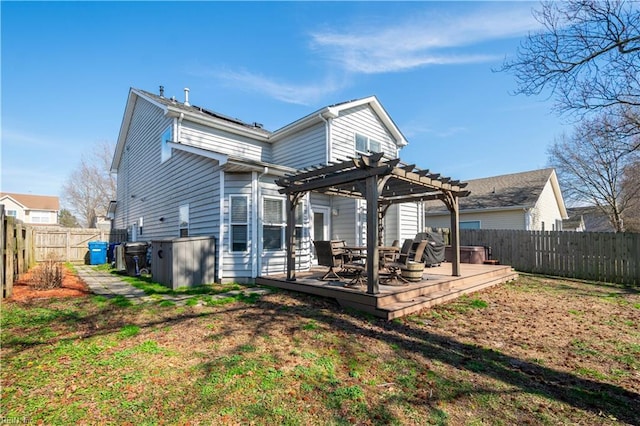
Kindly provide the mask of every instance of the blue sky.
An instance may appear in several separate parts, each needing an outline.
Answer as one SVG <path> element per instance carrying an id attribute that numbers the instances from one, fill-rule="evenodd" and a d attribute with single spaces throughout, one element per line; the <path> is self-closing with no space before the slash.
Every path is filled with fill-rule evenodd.
<path id="1" fill-rule="evenodd" d="M 400 154 L 403 160 L 456 179 L 469 179 L 536 169 L 547 166 L 546 149 L 553 139 L 571 128 L 551 112 L 552 102 L 544 97 L 531 98 L 509 94 L 516 88 L 513 76 L 495 71 L 506 57 L 513 56 L 522 37 L 538 27 L 530 12 L 538 4 L 521 2 L 322 2 L 246 2 L 140 2 L 1 2 L 2 172 L 1 191 L 59 196 L 65 179 L 96 144 L 116 140 L 130 86 L 156 92 L 162 83 L 166 95 L 183 99 L 183 87 L 190 87 L 190 103 L 275 130 L 322 107 L 342 101 L 376 95 L 410 143 Z"/>

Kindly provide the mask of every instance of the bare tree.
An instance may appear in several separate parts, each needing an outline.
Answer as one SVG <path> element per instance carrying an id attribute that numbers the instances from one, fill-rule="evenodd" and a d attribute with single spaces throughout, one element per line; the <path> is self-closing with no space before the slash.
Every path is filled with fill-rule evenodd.
<path id="1" fill-rule="evenodd" d="M 517 83 L 516 94 L 537 95 L 547 91 L 555 98 L 555 110 L 562 114 L 575 114 L 582 119 L 587 113 L 605 111 L 616 116 L 620 127 L 613 130 L 628 134 L 640 134 L 640 9 L 636 2 L 614 1 L 569 0 L 543 3 L 540 11 L 534 11 L 534 16 L 543 26 L 542 30 L 531 34 L 521 43 L 515 59 L 505 61 L 501 70 L 514 73 Z"/>
<path id="2" fill-rule="evenodd" d="M 83 156 L 80 163 L 76 169 L 72 171 L 62 189 L 62 198 L 72 212 L 78 217 L 84 226 L 95 226 L 97 217 L 105 215 L 110 201 L 116 198 L 116 180 L 110 173 L 110 165 L 115 146 L 111 143 L 104 142 L 95 146 L 89 157 Z"/>
<path id="3" fill-rule="evenodd" d="M 629 202 L 628 208 L 626 210 L 624 216 L 626 230 L 632 232 L 640 232 L 640 161 L 636 161 L 626 166 L 624 172 L 622 186 L 622 191 Z"/>
<path id="4" fill-rule="evenodd" d="M 549 149 L 549 162 L 557 171 L 568 200 L 595 205 L 608 216 L 611 223 L 617 232 L 625 231 L 624 217 L 637 198 L 640 188 L 640 181 L 626 180 L 626 187 L 623 186 L 626 171 L 639 160 L 638 154 L 628 150 L 629 140 L 614 130 L 619 124 L 603 114 L 591 120 L 586 120 L 577 126 L 572 135 L 560 137 Z"/>

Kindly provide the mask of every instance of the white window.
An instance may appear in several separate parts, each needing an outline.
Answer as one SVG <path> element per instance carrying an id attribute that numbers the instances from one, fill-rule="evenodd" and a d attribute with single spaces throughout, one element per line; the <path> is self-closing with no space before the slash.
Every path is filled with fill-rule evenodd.
<path id="1" fill-rule="evenodd" d="M 7 215 L 10 216 L 16 217 L 17 215 L 17 211 L 15 210 L 7 210 Z"/>
<path id="2" fill-rule="evenodd" d="M 161 137 L 161 163 L 169 159 L 172 153 L 172 149 L 169 144 L 172 140 L 172 130 L 173 126 L 169 126 L 163 133 Z"/>
<path id="3" fill-rule="evenodd" d="M 380 142 L 370 138 L 361 134 L 355 133 L 355 144 L 356 152 L 365 154 L 372 153 L 382 152 L 381 146 Z"/>
<path id="4" fill-rule="evenodd" d="M 460 221 L 459 224 L 459 228 L 462 229 L 481 229 L 481 225 L 479 220 L 477 221 Z"/>
<path id="5" fill-rule="evenodd" d="M 295 218 L 296 216 L 295 237 L 295 241 L 297 249 L 302 248 L 302 243 L 305 236 L 304 229 L 305 231 L 304 224 L 304 216 L 305 210 L 303 201 L 300 201 L 296 206 L 296 213 Z"/>
<path id="6" fill-rule="evenodd" d="M 185 237 L 189 236 L 189 204 L 185 204 L 180 206 L 179 207 L 179 233 L 180 237 Z"/>
<path id="7" fill-rule="evenodd" d="M 263 249 L 266 251 L 282 250 L 284 246 L 284 232 L 286 224 L 284 210 L 284 199 L 268 198 L 263 198 Z"/>
<path id="8" fill-rule="evenodd" d="M 31 223 L 49 223 L 49 215 L 41 213 L 33 212 L 31 213 L 31 217 L 30 219 Z"/>
<path id="9" fill-rule="evenodd" d="M 230 196 L 230 246 L 231 252 L 246 252 L 248 248 L 248 198 L 245 196 Z"/>

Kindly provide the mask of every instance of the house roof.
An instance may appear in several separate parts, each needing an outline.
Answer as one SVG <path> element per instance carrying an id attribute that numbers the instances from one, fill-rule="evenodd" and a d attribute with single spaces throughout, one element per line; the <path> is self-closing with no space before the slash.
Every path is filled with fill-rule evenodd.
<path id="1" fill-rule="evenodd" d="M 363 105 L 368 105 L 376 114 L 381 121 L 389 131 L 396 141 L 396 144 L 401 147 L 408 145 L 405 137 L 379 101 L 376 96 L 370 96 L 364 98 L 347 101 L 324 107 L 298 120 L 275 131 L 269 138 L 274 141 L 286 136 L 293 132 L 307 127 L 330 118 L 337 118 L 343 111 Z"/>
<path id="2" fill-rule="evenodd" d="M 569 221 L 574 220 L 578 220 L 583 219 L 585 231 L 592 232 L 614 232 L 615 230 L 606 214 L 597 207 L 595 206 L 586 206 L 582 207 L 575 207 L 567 209 L 569 216 Z M 566 221 L 562 222 L 566 224 Z"/>
<path id="3" fill-rule="evenodd" d="M 55 196 L 47 196 L 26 194 L 8 193 L 2 192 L 0 195 L 0 199 L 7 197 L 11 198 L 16 203 L 21 205 L 24 209 L 31 210 L 40 210 L 59 211 L 60 209 L 59 197 Z"/>
<path id="4" fill-rule="evenodd" d="M 406 145 L 407 141 L 386 111 L 375 96 L 343 102 L 322 108 L 273 132 L 266 130 L 257 122 L 250 123 L 198 106 L 181 102 L 173 98 L 169 98 L 136 88 L 130 88 L 129 94 L 111 167 L 111 171 L 116 172 L 122 153 L 137 98 L 142 98 L 162 109 L 165 115 L 171 117 L 183 117 L 200 124 L 249 137 L 266 142 L 274 142 L 290 134 L 330 118 L 338 117 L 341 111 L 367 104 L 373 110 L 387 128 L 396 141 L 397 145 L 401 147 Z"/>
<path id="5" fill-rule="evenodd" d="M 479 210 L 500 210 L 516 208 L 530 208 L 534 207 L 548 181 L 551 182 L 562 217 L 567 217 L 566 210 L 555 171 L 551 168 L 469 180 L 466 189 L 470 192 L 470 196 L 460 199 L 460 211 Z M 427 214 L 437 214 L 449 211 L 440 203 L 431 201 L 426 203 L 425 207 Z"/>

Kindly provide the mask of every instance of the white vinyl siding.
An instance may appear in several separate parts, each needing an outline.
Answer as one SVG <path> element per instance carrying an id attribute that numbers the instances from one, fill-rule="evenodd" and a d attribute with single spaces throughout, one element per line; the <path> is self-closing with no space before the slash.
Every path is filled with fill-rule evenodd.
<path id="1" fill-rule="evenodd" d="M 268 162 L 272 162 L 270 145 L 265 142 L 256 141 L 249 138 L 215 129 L 210 128 L 190 122 L 184 121 L 180 127 L 180 143 L 187 144 L 196 147 L 227 155 L 239 157 L 249 160 Z"/>
<path id="2" fill-rule="evenodd" d="M 405 239 L 413 239 L 416 234 L 423 231 L 423 227 L 419 218 L 419 211 L 421 211 L 417 203 L 404 203 L 399 205 L 400 234 L 398 239 L 402 241 Z"/>
<path id="3" fill-rule="evenodd" d="M 550 179 L 545 185 L 539 197 L 533 210 L 531 216 L 530 230 L 544 230 L 548 231 L 557 230 L 556 225 L 557 221 L 562 220 L 560 211 L 557 200 L 553 191 Z"/>
<path id="4" fill-rule="evenodd" d="M 340 112 L 340 116 L 332 120 L 331 126 L 332 130 L 331 150 L 332 156 L 331 161 L 337 161 L 356 156 L 355 134 L 361 134 L 379 143 L 381 151 L 389 158 L 396 158 L 397 154 L 397 146 L 390 134 L 374 112 L 370 109 L 368 105 L 363 105 Z"/>
<path id="5" fill-rule="evenodd" d="M 161 109 L 145 100 L 138 98 L 135 107 L 117 175 L 117 206 L 114 227 L 118 229 L 125 229 L 141 217 L 145 217 L 144 240 L 153 240 L 179 237 L 179 205 L 189 204 L 189 234 L 193 236 L 204 235 L 219 237 L 219 192 L 220 172 L 216 161 L 178 150 L 173 152 L 171 160 L 161 163 L 161 146 L 159 142 L 162 134 L 174 121 L 165 117 Z"/>
<path id="6" fill-rule="evenodd" d="M 343 197 L 334 197 L 332 201 L 332 208 L 337 214 L 331 218 L 332 223 L 331 236 L 331 240 L 342 240 L 346 241 L 348 245 L 357 245 L 359 240 L 357 228 L 357 200 Z"/>
<path id="7" fill-rule="evenodd" d="M 326 164 L 327 160 L 326 133 L 326 124 L 320 123 L 278 141 L 273 144 L 273 159 L 276 164 L 296 168 L 298 169 L 314 165 Z"/>

